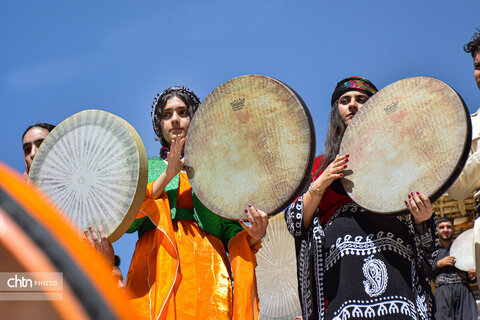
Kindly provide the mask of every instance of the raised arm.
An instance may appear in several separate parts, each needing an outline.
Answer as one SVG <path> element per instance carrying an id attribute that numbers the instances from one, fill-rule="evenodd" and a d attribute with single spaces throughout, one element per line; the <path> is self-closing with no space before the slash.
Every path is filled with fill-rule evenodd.
<path id="1" fill-rule="evenodd" d="M 158 179 L 153 183 L 152 194 L 152 198 L 155 199 L 159 197 L 164 191 L 168 183 L 182 170 L 184 163 L 184 159 L 181 158 L 181 156 L 184 144 L 187 138 L 183 137 L 177 142 L 176 138 L 172 139 L 171 148 L 167 155 L 167 167 L 165 171 L 161 173 Z"/>
<path id="2" fill-rule="evenodd" d="M 303 219 L 304 227 L 308 229 L 313 220 L 314 214 L 319 205 L 321 199 L 326 190 L 332 183 L 335 179 L 343 177 L 343 170 L 347 168 L 347 164 L 349 155 L 341 156 L 337 155 L 333 162 L 328 165 L 328 166 L 322 173 L 310 186 L 307 192 L 303 196 Z"/>

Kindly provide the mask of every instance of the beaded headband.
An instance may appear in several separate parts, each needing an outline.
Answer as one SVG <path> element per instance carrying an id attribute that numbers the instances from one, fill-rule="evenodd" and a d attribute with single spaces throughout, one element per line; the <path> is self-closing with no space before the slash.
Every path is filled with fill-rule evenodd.
<path id="1" fill-rule="evenodd" d="M 345 92 L 353 90 L 358 90 L 364 92 L 370 97 L 378 91 L 374 84 L 368 80 L 361 77 L 353 76 L 342 80 L 338 82 L 334 91 L 332 95 L 331 102 L 332 107 L 334 102 L 342 96 Z"/>

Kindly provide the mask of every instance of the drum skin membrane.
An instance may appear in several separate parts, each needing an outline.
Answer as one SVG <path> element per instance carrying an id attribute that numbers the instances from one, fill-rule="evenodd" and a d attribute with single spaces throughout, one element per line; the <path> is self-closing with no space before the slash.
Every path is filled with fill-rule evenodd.
<path id="1" fill-rule="evenodd" d="M 85 110 L 74 115 L 61 122 L 47 137 L 40 147 L 30 170 L 29 179 L 39 187 L 71 220 L 79 230 L 86 230 L 89 225 L 102 227 L 111 242 L 120 238 L 134 220 L 143 201 L 146 191 L 148 166 L 145 148 L 141 139 L 133 127 L 124 120 L 110 113 L 99 110 Z"/>
<path id="2" fill-rule="evenodd" d="M 439 80 L 427 77 L 415 77 L 401 80 L 389 85 L 372 96 L 353 118 L 346 130 L 340 148 L 340 154 L 350 154 L 349 161 L 342 183 L 349 196 L 362 207 L 375 213 L 399 215 L 407 213 L 405 202 L 411 192 L 423 192 L 433 202 L 453 183 L 463 167 L 467 157 L 471 142 L 471 125 L 469 113 L 461 98 L 451 87 Z"/>
<path id="3" fill-rule="evenodd" d="M 185 149 L 185 163 L 190 182 L 195 193 L 204 205 L 213 212 L 223 217 L 236 220 L 245 219 L 244 209 L 250 204 L 270 215 L 278 213 L 298 196 L 308 180 L 315 154 L 315 139 L 312 119 L 304 103 L 293 90 L 279 81 L 269 77 L 257 75 L 249 75 L 232 79 L 223 84 L 210 93 L 197 110 L 189 128 Z"/>
<path id="4" fill-rule="evenodd" d="M 468 272 L 468 271 L 476 266 L 475 261 L 475 236 L 474 227 L 461 233 L 453 242 L 449 250 L 451 256 L 455 257 L 455 267 L 460 270 Z"/>
<path id="5" fill-rule="evenodd" d="M 297 270 L 296 257 L 294 238 L 290 235 L 285 222 L 283 212 L 269 219 L 269 222 L 265 236 L 262 240 L 262 246 L 256 254 L 257 265 L 256 270 L 257 283 L 260 306 L 259 315 L 260 319 L 273 320 L 293 319 L 297 316 L 301 315 L 301 308 L 298 293 L 298 284 L 296 274 Z"/>

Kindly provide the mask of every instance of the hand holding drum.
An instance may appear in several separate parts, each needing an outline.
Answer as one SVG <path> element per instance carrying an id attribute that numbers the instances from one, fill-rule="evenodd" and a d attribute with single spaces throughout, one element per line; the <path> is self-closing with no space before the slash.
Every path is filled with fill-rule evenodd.
<path id="1" fill-rule="evenodd" d="M 348 168 L 344 173 L 342 183 L 349 196 L 359 205 L 370 211 L 382 214 L 398 215 L 407 213 L 405 206 L 406 195 L 410 195 L 409 203 L 414 210 L 416 202 L 410 200 L 417 197 L 416 191 L 421 191 L 433 202 L 453 183 L 465 164 L 471 144 L 471 124 L 468 111 L 461 98 L 451 87 L 436 79 L 425 77 L 415 77 L 398 81 L 384 88 L 371 97 L 355 115 L 345 131 L 340 149 L 340 155 L 350 154 Z"/>
<path id="2" fill-rule="evenodd" d="M 257 75 L 248 75 L 227 81 L 209 94 L 197 110 L 190 124 L 185 149 L 185 167 L 193 190 L 203 204 L 213 212 L 228 219 L 238 220 L 253 239 L 263 239 L 261 248 L 257 254 L 257 280 L 260 303 L 260 318 L 265 319 L 283 319 L 292 318 L 301 313 L 295 274 L 296 270 L 294 241 L 288 232 L 282 214 L 269 219 L 265 234 L 260 232 L 267 223 L 267 216 L 261 211 L 257 212 L 252 205 L 245 211 L 245 204 L 249 203 L 263 210 L 271 217 L 291 203 L 303 189 L 310 178 L 315 152 L 315 134 L 310 113 L 301 99 L 292 89 L 279 81 L 269 77 Z M 245 218 L 249 220 L 250 224 L 245 224 Z"/>
<path id="3" fill-rule="evenodd" d="M 250 203 L 263 210 L 269 215 L 277 214 L 295 199 L 309 180 L 315 153 L 315 137 L 312 119 L 308 110 L 298 95 L 290 88 L 281 82 L 269 77 L 258 75 L 246 75 L 226 82 L 211 92 L 201 104 L 191 122 L 188 131 L 188 138 L 185 145 L 185 167 L 193 190 L 203 204 L 213 212 L 228 219 L 239 220 L 243 218 L 245 204 Z"/>

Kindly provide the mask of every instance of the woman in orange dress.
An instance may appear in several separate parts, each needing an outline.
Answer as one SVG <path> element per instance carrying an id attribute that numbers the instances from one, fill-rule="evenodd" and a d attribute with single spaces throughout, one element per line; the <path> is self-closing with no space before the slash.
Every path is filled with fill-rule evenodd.
<path id="1" fill-rule="evenodd" d="M 245 210 L 245 218 L 249 223 L 228 220 L 214 214 L 205 207 L 193 193 L 186 174 L 183 170 L 183 148 L 190 122 L 200 102 L 197 96 L 186 87 L 170 87 L 156 97 L 152 110 L 153 127 L 162 145 L 160 156 L 149 158 L 149 182 L 144 202 L 137 218 L 127 232 L 138 231 L 139 237 L 126 280 L 126 287 L 133 298 L 132 303 L 137 312 L 144 318 L 167 319 L 258 319 L 258 301 L 255 274 L 255 253 L 260 247 L 260 240 L 265 234 L 268 221 L 267 215 L 249 204 Z M 233 291 L 233 279 L 235 279 L 235 295 Z"/>

